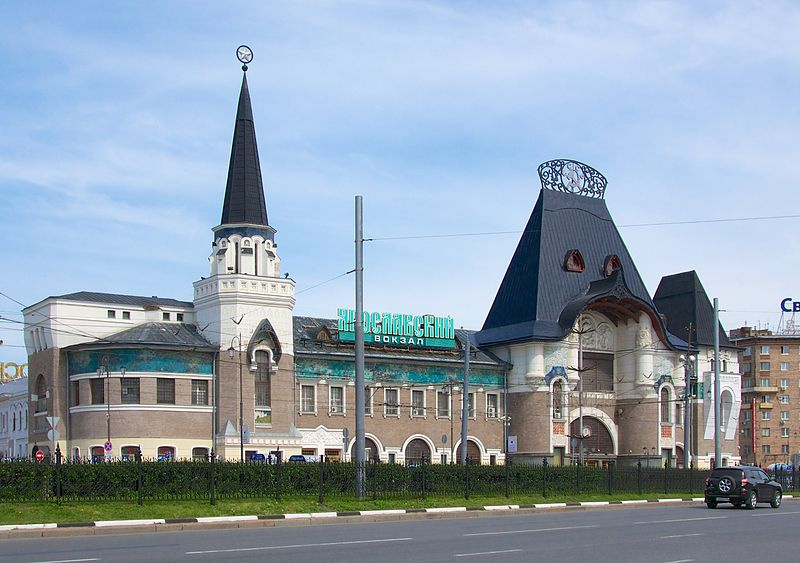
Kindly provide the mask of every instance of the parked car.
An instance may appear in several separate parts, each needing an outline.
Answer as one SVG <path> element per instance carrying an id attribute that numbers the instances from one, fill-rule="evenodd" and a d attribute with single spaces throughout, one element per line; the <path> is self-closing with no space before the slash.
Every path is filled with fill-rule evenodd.
<path id="1" fill-rule="evenodd" d="M 296 462 L 305 463 L 307 458 L 303 455 L 296 454 L 294 455 L 289 456 L 288 461 L 291 462 Z"/>
<path id="2" fill-rule="evenodd" d="M 774 508 L 779 508 L 782 498 L 782 486 L 761 469 L 757 467 L 742 466 L 734 467 L 718 467 L 712 470 L 706 481 L 704 497 L 708 508 L 716 508 L 719 502 L 729 502 L 735 507 L 743 506 L 749 509 L 754 509 L 757 503 L 769 503 Z"/>

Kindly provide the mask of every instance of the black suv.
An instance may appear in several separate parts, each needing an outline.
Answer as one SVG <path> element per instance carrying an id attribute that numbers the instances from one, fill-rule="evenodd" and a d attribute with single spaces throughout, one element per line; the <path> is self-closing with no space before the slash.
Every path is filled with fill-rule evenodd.
<path id="1" fill-rule="evenodd" d="M 774 508 L 779 508 L 782 498 L 782 486 L 761 469 L 757 467 L 743 466 L 735 467 L 719 467 L 714 469 L 706 480 L 705 495 L 705 502 L 709 508 L 715 508 L 719 502 L 729 502 L 736 507 L 744 506 L 749 509 L 754 509 L 757 502 L 768 503 Z"/>

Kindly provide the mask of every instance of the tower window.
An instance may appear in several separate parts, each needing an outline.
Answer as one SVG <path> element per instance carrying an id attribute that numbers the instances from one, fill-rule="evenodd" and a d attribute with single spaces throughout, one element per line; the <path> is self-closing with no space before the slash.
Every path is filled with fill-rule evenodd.
<path id="1" fill-rule="evenodd" d="M 610 276 L 614 271 L 622 267 L 621 261 L 617 255 L 610 255 L 606 257 L 604 267 L 604 273 L 606 277 Z"/>

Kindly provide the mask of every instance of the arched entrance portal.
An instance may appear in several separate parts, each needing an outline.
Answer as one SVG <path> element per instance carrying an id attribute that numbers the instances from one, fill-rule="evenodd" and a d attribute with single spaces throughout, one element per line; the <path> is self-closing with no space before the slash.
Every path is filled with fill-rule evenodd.
<path id="1" fill-rule="evenodd" d="M 579 458 L 579 453 L 582 441 L 585 464 L 591 466 L 607 466 L 608 462 L 614 458 L 614 444 L 610 433 L 603 423 L 598 419 L 590 416 L 583 416 L 583 423 L 584 429 L 589 429 L 582 434 L 580 428 L 580 419 L 573 420 L 570 425 L 570 441 L 573 446 L 572 450 L 573 458 L 576 463 Z M 589 434 L 581 440 L 580 436 Z"/>
<path id="2" fill-rule="evenodd" d="M 365 437 L 365 460 L 372 462 L 380 462 L 380 453 L 377 444 L 370 437 Z M 350 450 L 350 459 L 355 460 L 355 442 L 352 443 Z"/>
<path id="3" fill-rule="evenodd" d="M 431 449 L 425 441 L 419 438 L 417 438 L 410 441 L 406 448 L 405 455 L 406 464 L 415 464 L 423 462 L 431 463 Z"/>
<path id="4" fill-rule="evenodd" d="M 480 448 L 478 444 L 471 440 L 467 440 L 467 463 L 472 464 L 481 464 L 481 453 Z M 453 460 L 457 463 L 461 463 L 461 445 L 459 445 L 457 456 L 456 460 Z"/>

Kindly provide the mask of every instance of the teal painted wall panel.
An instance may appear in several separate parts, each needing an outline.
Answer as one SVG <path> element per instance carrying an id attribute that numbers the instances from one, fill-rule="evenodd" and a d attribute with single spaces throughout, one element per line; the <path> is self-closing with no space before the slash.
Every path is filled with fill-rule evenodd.
<path id="1" fill-rule="evenodd" d="M 440 385 L 448 383 L 450 380 L 463 381 L 463 368 L 458 368 L 446 366 L 432 366 L 402 365 L 387 363 L 370 363 L 365 366 L 365 382 L 370 383 L 407 383 L 411 385 Z M 336 381 L 354 380 L 354 362 L 334 360 L 319 360 L 300 358 L 295 358 L 295 373 L 298 378 L 324 379 Z M 488 387 L 503 388 L 503 376 L 498 372 L 481 368 L 470 368 L 470 384 Z"/>
<path id="2" fill-rule="evenodd" d="M 208 375 L 213 374 L 213 364 L 214 354 L 205 352 L 128 348 L 82 351 L 69 352 L 68 357 L 69 374 L 74 374 L 95 372 L 101 366 L 103 357 L 107 357 L 109 372 L 119 372 L 123 367 L 130 372 L 143 372 L 162 373 L 166 372 Z"/>

